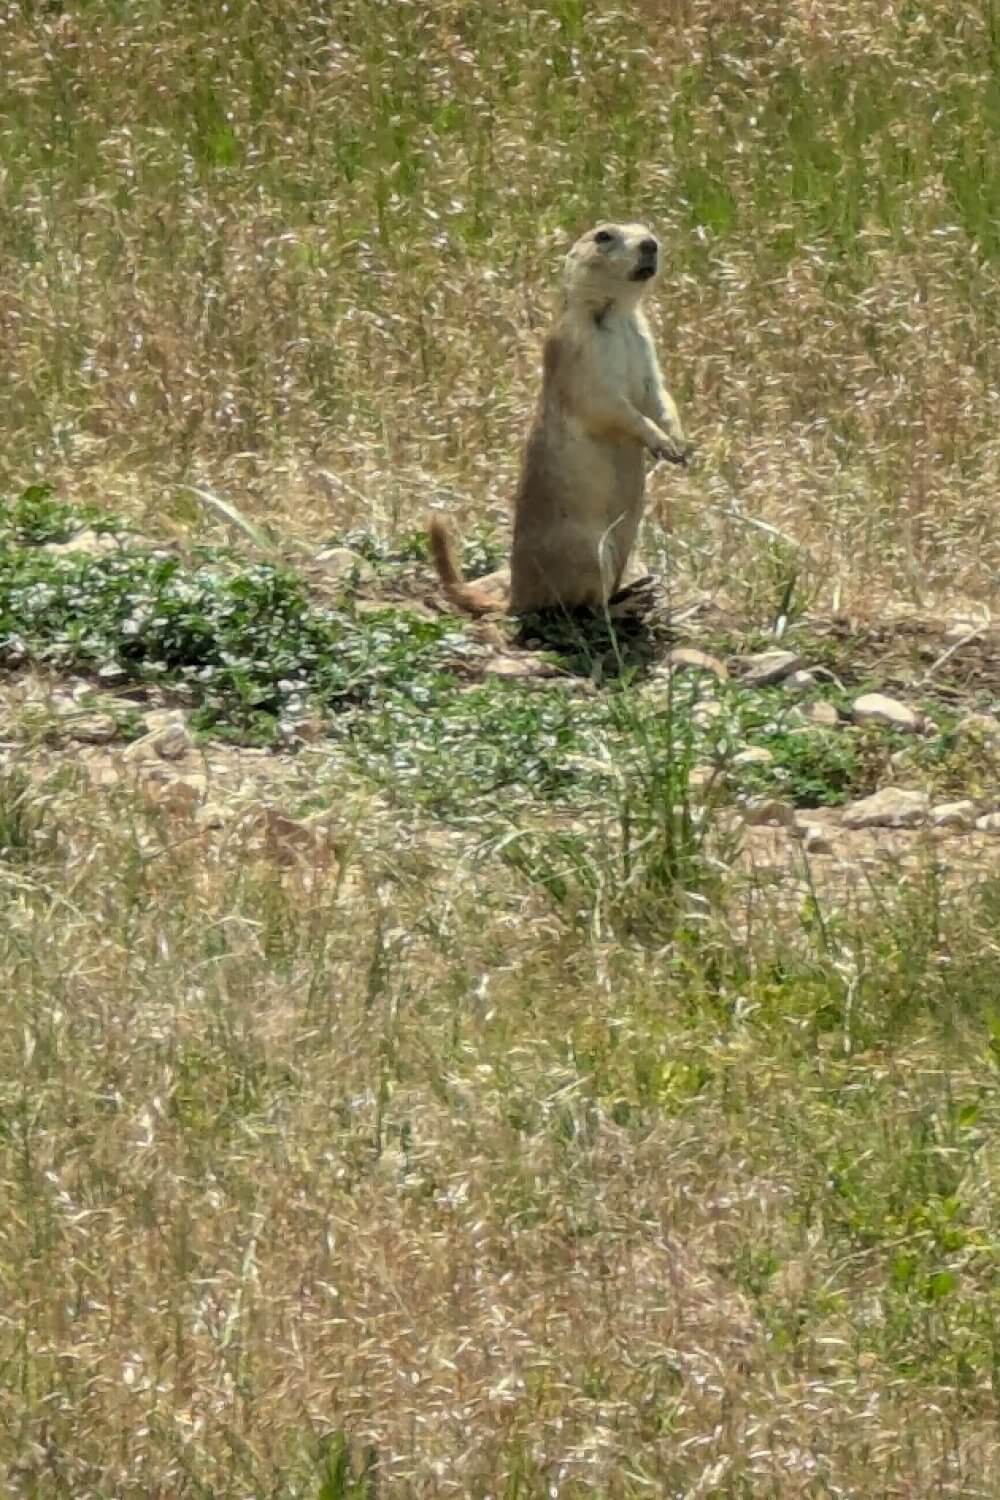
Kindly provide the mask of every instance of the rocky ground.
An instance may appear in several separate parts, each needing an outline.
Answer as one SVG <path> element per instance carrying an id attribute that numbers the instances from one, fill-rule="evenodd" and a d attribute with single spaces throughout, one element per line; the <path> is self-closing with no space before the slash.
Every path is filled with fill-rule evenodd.
<path id="1" fill-rule="evenodd" d="M 466 685 L 508 681 L 512 695 L 542 685 L 592 699 L 624 664 L 635 671 L 635 690 L 648 706 L 667 700 L 671 679 L 698 679 L 694 718 L 702 725 L 724 722 L 733 690 L 744 695 L 779 690 L 790 706 L 783 720 L 787 736 L 864 749 L 864 794 L 856 786 L 834 796 L 820 782 L 812 795 L 766 783 L 776 752 L 751 737 L 689 770 L 692 790 L 722 805 L 743 824 L 742 858 L 764 873 L 807 863 L 825 878 L 862 884 L 877 864 L 921 858 L 931 844 L 945 869 L 992 861 L 1000 850 L 1000 635 L 985 618 L 903 618 L 876 624 L 839 618 L 802 618 L 770 645 L 751 622 L 737 620 L 712 600 L 699 598 L 674 611 L 647 601 L 641 622 L 626 622 L 623 647 L 577 655 L 553 653 L 550 642 L 515 632 L 504 619 L 467 623 L 468 646 L 453 665 Z M 103 689 L 92 677 L 57 675 L 22 662 L 0 678 L 0 755 L 37 777 L 69 764 L 99 788 L 130 785 L 201 838 L 234 828 L 288 857 L 312 857 L 325 846 L 329 817 L 322 811 L 298 815 L 311 783 L 338 753 L 319 718 L 302 717 L 290 742 L 274 750 L 241 747 L 191 733 L 188 710 L 161 687 L 130 683 Z M 337 596 L 350 578 L 358 612 L 394 605 L 432 618 L 443 610 L 426 569 L 420 562 L 381 571 L 347 548 L 332 546 L 301 568 L 318 600 Z M 102 553 L 115 543 L 86 530 L 66 544 L 49 544 L 49 553 Z"/>

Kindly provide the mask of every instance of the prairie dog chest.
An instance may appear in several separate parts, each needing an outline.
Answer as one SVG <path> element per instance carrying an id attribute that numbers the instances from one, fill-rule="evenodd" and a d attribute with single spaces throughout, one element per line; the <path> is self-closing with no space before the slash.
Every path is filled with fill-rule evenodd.
<path id="1" fill-rule="evenodd" d="M 651 336 L 644 318 L 634 311 L 625 313 L 609 310 L 595 326 L 595 354 L 601 364 L 606 382 L 639 409 L 645 409 L 655 394 L 657 383 L 657 362 Z"/>

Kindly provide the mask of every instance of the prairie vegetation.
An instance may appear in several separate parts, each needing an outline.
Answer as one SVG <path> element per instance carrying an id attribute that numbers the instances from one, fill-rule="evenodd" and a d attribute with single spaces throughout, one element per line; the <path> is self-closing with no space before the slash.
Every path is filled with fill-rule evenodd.
<path id="1" fill-rule="evenodd" d="M 956 733 L 963 712 L 997 713 L 996 653 L 874 629 L 905 610 L 989 619 L 1000 561 L 1000 9 L 995 2 L 644 0 L 637 4 L 190 3 L 0 4 L 0 972 L 0 1462 L 12 1497 L 471 1497 L 475 1500 L 638 1500 L 638 1496 L 995 1496 L 1000 1358 L 1000 880 L 992 841 L 906 837 L 838 874 L 800 845 L 767 863 L 731 806 L 753 792 L 827 809 L 893 780 L 943 796 L 996 794 L 997 745 Z M 893 679 L 919 701 L 926 733 L 805 726 L 789 690 L 647 670 L 632 641 L 572 639 L 548 654 L 552 678 L 489 674 L 490 640 L 421 606 L 421 516 L 438 499 L 461 522 L 473 566 L 500 550 L 559 255 L 588 221 L 626 214 L 657 226 L 666 266 L 652 309 L 664 369 L 698 449 L 689 473 L 654 473 L 644 551 L 678 600 L 701 593 L 720 603 L 711 649 L 726 657 L 781 641 L 829 670 L 812 695 L 846 717 L 853 691 Z M 159 756 L 174 781 L 140 778 L 147 714 L 166 703 L 187 726 Z M 314 561 L 326 543 L 350 546 L 360 569 L 332 586 Z M 748 740 L 772 758 L 735 764 Z"/>
<path id="2" fill-rule="evenodd" d="M 699 576 L 757 581 L 746 530 L 719 513 L 734 505 L 782 523 L 813 548 L 823 586 L 870 602 L 872 587 L 919 597 L 993 590 L 998 560 L 991 512 L 998 481 L 996 265 L 1000 236 L 996 3 L 646 3 L 631 14 L 571 0 L 545 6 L 423 7 L 357 1 L 336 9 L 236 4 L 211 20 L 197 4 L 6 8 L 0 88 L 3 478 L 69 481 L 160 525 L 193 520 L 181 483 L 206 481 L 310 536 L 346 519 L 391 526 L 420 517 L 431 490 L 458 491 L 475 515 L 505 516 L 557 257 L 569 233 L 621 203 L 659 227 L 668 271 L 657 300 L 663 359 L 699 443 L 702 467 L 685 485 L 660 485 L 676 527 L 677 563 Z"/>

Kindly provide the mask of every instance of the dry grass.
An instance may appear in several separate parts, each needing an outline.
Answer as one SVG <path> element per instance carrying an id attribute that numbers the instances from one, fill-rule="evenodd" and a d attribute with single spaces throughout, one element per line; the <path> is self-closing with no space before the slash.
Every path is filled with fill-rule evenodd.
<path id="1" fill-rule="evenodd" d="M 501 748 L 542 742 L 542 773 L 557 770 L 568 719 L 600 728 L 597 710 L 535 718 L 512 696 L 453 697 L 439 712 L 384 720 L 379 793 L 347 738 L 281 765 L 281 807 L 325 811 L 334 835 L 295 840 L 241 817 L 223 827 L 122 784 L 96 789 L 60 755 L 10 734 L 0 772 L 0 1192 L 0 1460 L 12 1497 L 467 1497 L 490 1499 L 996 1494 L 1000 1222 L 996 882 L 986 870 L 947 890 L 931 857 L 835 901 L 737 876 L 677 813 L 688 773 L 668 715 L 642 720 L 641 749 L 597 807 L 544 808 L 525 841 L 526 794 L 460 750 L 478 713 Z M 209 485 L 281 536 L 313 543 L 360 522 L 389 538 L 409 531 L 438 492 L 465 521 L 504 526 L 560 247 L 597 213 L 643 215 L 662 231 L 670 270 L 657 300 L 660 350 L 700 451 L 691 474 L 653 479 L 654 520 L 670 522 L 670 566 L 767 621 L 790 581 L 815 602 L 870 609 L 891 598 L 995 605 L 1000 217 L 1000 11 L 978 5 L 648 0 L 629 11 L 565 0 L 528 7 L 351 2 L 333 7 L 79 2 L 66 8 L 0 5 L 0 487 L 42 479 L 136 519 L 151 534 L 213 535 L 186 485 Z M 783 548 L 741 522 L 762 517 L 795 540 Z M 402 739 L 398 785 L 383 770 L 393 732 Z"/>
<path id="2" fill-rule="evenodd" d="M 688 926 L 670 946 L 578 941 L 530 886 L 370 800 L 338 820 L 337 858 L 268 854 L 258 838 L 204 832 L 123 790 L 98 793 L 56 768 L 18 802 L 6 788 L 3 955 L 10 1023 L 3 1030 L 3 1450 L 13 1495 L 351 1495 L 332 1480 L 331 1433 L 376 1456 L 381 1494 L 480 1496 L 859 1493 L 989 1495 L 995 1483 L 996 1050 L 981 1013 L 996 959 L 982 946 L 996 911 L 996 890 L 960 918 L 928 874 L 904 884 L 874 921 L 850 912 L 771 931 L 774 915 L 761 891 L 729 891 L 728 918 Z"/>
<path id="3" fill-rule="evenodd" d="M 701 453 L 690 479 L 658 478 L 659 509 L 676 522 L 676 565 L 712 583 L 743 570 L 755 539 L 722 513 L 735 506 L 777 523 L 814 551 L 822 596 L 869 603 L 874 594 L 993 596 L 998 559 L 992 512 L 998 482 L 997 253 L 1000 249 L 996 7 L 938 0 L 922 10 L 851 0 L 766 8 L 701 0 L 626 13 L 565 0 L 540 8 L 409 7 L 357 0 L 328 14 L 285 5 L 236 5 L 214 22 L 196 5 L 6 9 L 0 125 L 0 312 L 5 481 L 43 476 L 124 504 L 159 527 L 195 520 L 183 483 L 204 480 L 290 531 L 316 538 L 360 516 L 390 530 L 418 519 L 435 489 L 455 490 L 469 513 L 505 520 L 558 250 L 595 213 L 643 214 L 663 232 L 669 273 L 658 301 L 661 346 Z"/>

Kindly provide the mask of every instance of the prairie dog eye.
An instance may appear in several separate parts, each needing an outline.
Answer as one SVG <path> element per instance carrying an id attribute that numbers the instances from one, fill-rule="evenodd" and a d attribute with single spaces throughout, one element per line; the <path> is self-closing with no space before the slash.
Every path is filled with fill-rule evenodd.
<path id="1" fill-rule="evenodd" d="M 614 239 L 614 235 L 610 232 L 606 230 L 601 230 L 595 233 L 594 238 L 595 243 L 600 244 L 610 244 Z"/>

